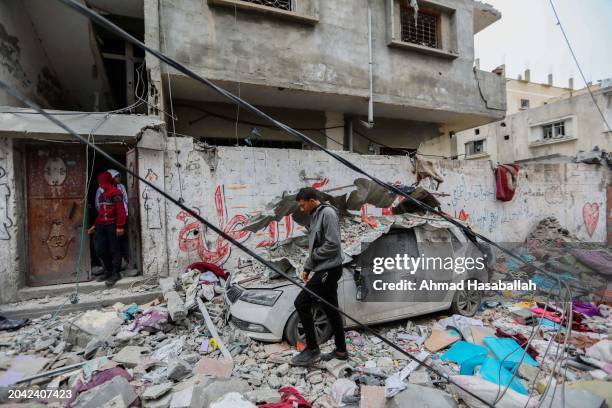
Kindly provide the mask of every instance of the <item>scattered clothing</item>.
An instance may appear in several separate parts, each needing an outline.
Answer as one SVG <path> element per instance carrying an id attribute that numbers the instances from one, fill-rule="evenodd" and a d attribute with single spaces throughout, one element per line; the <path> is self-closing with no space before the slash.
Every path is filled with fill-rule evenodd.
<path id="1" fill-rule="evenodd" d="M 524 335 L 520 333 L 512 334 L 506 332 L 499 328 L 497 328 L 495 335 L 501 338 L 511 338 L 517 341 L 521 348 L 525 349 L 525 347 L 528 343 L 528 339 Z M 535 360 L 539 354 L 536 350 L 532 345 L 528 345 L 527 349 L 527 353 Z M 465 373 L 460 373 L 463 374 Z"/>
<path id="2" fill-rule="evenodd" d="M 511 201 L 513 198 L 517 188 L 519 169 L 519 165 L 498 165 L 495 170 L 496 194 L 496 199 L 502 201 Z"/>
<path id="3" fill-rule="evenodd" d="M 27 325 L 30 321 L 29 319 L 9 319 L 5 317 L 1 316 L 0 317 L 0 331 L 8 331 L 17 330 Z"/>
<path id="4" fill-rule="evenodd" d="M 582 263 L 600 273 L 608 276 L 612 276 L 612 254 L 606 251 L 601 250 L 575 249 L 571 249 L 571 254 L 577 258 Z"/>
<path id="5" fill-rule="evenodd" d="M 224 270 L 224 269 L 212 263 L 206 262 L 196 262 L 189 265 L 186 269 L 191 270 L 195 269 L 202 273 L 209 271 L 213 273 L 218 277 L 226 280 L 230 274 Z"/>
<path id="6" fill-rule="evenodd" d="M 258 405 L 258 408 L 312 408 L 312 405 L 293 387 L 288 386 L 279 389 L 278 391 L 281 395 L 281 399 L 279 402 L 266 404 Z"/>

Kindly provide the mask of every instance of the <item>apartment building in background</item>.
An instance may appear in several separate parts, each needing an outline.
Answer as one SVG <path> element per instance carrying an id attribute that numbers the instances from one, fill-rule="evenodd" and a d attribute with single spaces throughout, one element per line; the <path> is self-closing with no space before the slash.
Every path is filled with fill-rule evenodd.
<path id="1" fill-rule="evenodd" d="M 530 71 L 526 70 L 524 74 L 517 79 L 506 78 L 507 115 L 504 119 L 457 133 L 457 148 L 458 156 L 467 160 L 489 160 L 495 163 L 507 163 L 532 161 L 565 162 L 571 161 L 579 151 L 587 152 L 597 148 L 608 151 L 612 150 L 612 135 L 593 101 L 593 96 L 608 123 L 612 123 L 612 81 L 605 80 L 574 91 L 574 78 L 569 79 L 567 88 L 554 86 L 551 73 L 546 84 L 530 82 Z"/>

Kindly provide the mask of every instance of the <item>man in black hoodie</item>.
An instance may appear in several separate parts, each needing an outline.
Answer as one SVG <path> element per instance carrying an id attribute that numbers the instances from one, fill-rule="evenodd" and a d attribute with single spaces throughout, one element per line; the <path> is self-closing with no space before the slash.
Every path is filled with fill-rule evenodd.
<path id="1" fill-rule="evenodd" d="M 338 282 L 342 275 L 342 253 L 340 235 L 340 226 L 338 212 L 334 207 L 326 203 L 321 203 L 317 189 L 308 187 L 300 190 L 296 196 L 296 200 L 301 211 L 312 216 L 308 229 L 309 235 L 309 256 L 304 265 L 304 270 L 300 276 L 306 287 L 333 305 L 338 307 L 338 299 L 337 294 Z M 348 356 L 346 348 L 342 316 L 339 312 L 322 303 L 333 330 L 336 348 L 333 352 L 321 356 L 316 336 L 311 307 L 316 303 L 317 299 L 303 289 L 296 299 L 294 305 L 304 329 L 306 340 L 306 348 L 291 360 L 293 365 L 310 365 L 321 359 L 325 361 L 336 359 L 347 360 Z"/>

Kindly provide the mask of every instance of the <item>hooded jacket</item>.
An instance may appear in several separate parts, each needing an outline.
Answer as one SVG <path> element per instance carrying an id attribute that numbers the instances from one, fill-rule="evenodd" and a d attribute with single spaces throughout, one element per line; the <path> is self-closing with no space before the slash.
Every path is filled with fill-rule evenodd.
<path id="1" fill-rule="evenodd" d="M 123 201 L 123 196 L 120 190 L 113 185 L 112 177 L 109 172 L 103 172 L 98 177 L 98 183 L 102 193 L 96 197 L 96 205 L 98 209 L 98 215 L 95 222 L 96 225 L 103 224 L 116 224 L 117 227 L 124 228 L 126 221 L 126 213 Z"/>
<path id="2" fill-rule="evenodd" d="M 304 270 L 316 272 L 333 268 L 342 265 L 343 260 L 340 235 L 340 226 L 338 212 L 334 207 L 326 203 L 322 203 L 312 214 L 309 229 L 309 256 L 304 265 Z"/>

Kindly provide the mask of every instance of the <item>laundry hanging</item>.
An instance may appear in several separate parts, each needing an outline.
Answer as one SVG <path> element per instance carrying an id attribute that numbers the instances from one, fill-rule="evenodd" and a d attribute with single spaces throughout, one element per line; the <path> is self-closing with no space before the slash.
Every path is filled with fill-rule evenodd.
<path id="1" fill-rule="evenodd" d="M 498 165 L 495 170 L 496 194 L 496 198 L 501 201 L 510 201 L 513 199 L 518 183 L 519 165 L 508 164 L 506 165 Z"/>

